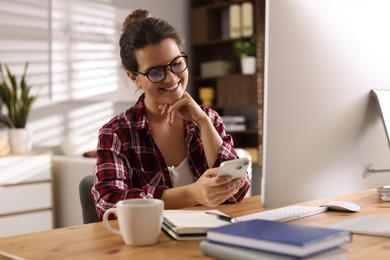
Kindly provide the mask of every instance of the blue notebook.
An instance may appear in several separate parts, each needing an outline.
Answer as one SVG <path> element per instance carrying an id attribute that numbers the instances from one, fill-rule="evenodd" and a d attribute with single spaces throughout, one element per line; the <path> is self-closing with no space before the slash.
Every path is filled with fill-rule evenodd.
<path id="1" fill-rule="evenodd" d="M 347 258 L 346 250 L 340 247 L 338 247 L 305 257 L 299 257 L 280 254 L 275 253 L 261 250 L 251 249 L 236 246 L 219 244 L 206 240 L 202 240 L 199 247 L 203 255 L 213 257 L 218 259 L 231 260 L 236 260 L 240 259 L 251 260 L 267 259 L 278 260 L 298 260 L 296 259 L 305 260 L 346 260 Z"/>
<path id="2" fill-rule="evenodd" d="M 207 239 L 212 242 L 244 247 L 299 257 L 303 257 L 340 246 L 351 241 L 351 232 L 349 231 L 326 228 L 286 223 L 264 220 L 249 220 L 251 221 L 240 222 L 215 228 L 211 228 L 207 230 Z"/>

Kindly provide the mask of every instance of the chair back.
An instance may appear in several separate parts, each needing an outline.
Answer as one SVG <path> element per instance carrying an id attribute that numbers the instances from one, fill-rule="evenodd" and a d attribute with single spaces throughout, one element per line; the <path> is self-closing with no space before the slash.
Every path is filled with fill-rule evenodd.
<path id="1" fill-rule="evenodd" d="M 83 177 L 79 185 L 79 191 L 81 207 L 82 207 L 83 221 L 84 224 L 96 222 L 100 221 L 97 214 L 91 192 L 91 190 L 93 186 L 94 181 L 94 177 L 93 175 L 89 175 L 84 177 Z"/>

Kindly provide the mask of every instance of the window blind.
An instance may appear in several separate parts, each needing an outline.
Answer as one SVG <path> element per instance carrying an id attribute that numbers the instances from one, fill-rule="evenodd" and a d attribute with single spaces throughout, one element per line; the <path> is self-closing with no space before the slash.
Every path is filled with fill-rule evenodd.
<path id="1" fill-rule="evenodd" d="M 125 74 L 120 64 L 118 43 L 121 30 L 121 24 L 129 11 L 116 8 L 106 1 L 80 0 L 41 0 L 37 1 L 23 0 L 0 0 L 0 32 L 2 36 L 0 40 L 0 62 L 8 65 L 18 76 L 23 72 L 23 66 L 26 61 L 30 63 L 28 78 L 30 84 L 39 87 L 40 98 L 47 97 L 58 101 L 79 100 L 85 99 L 94 100 L 128 101 L 134 98 L 135 89 L 131 82 L 125 78 Z"/>
<path id="2" fill-rule="evenodd" d="M 29 63 L 27 82 L 34 86 L 33 91 L 38 91 L 38 86 L 41 97 L 48 95 L 49 84 L 49 78 L 48 74 L 49 68 L 49 55 L 48 51 L 49 39 L 48 31 L 49 27 L 48 19 L 49 15 L 48 12 L 49 0 L 36 1 L 22 0 L 0 0 L 0 63 L 9 67 L 12 73 L 19 77 L 23 72 L 25 62 Z"/>

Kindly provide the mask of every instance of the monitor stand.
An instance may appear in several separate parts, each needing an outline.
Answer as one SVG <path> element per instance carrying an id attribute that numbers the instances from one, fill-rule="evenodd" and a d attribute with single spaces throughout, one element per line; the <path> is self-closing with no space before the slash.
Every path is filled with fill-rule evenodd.
<path id="1" fill-rule="evenodd" d="M 375 96 L 379 106 L 381 112 L 381 116 L 384 127 L 388 141 L 390 147 L 390 90 L 377 89 L 373 89 L 372 91 L 371 89 L 372 94 Z M 386 172 L 390 172 L 390 169 L 375 169 L 373 164 L 369 164 L 371 165 L 367 166 L 363 174 L 363 178 L 365 178 L 369 177 L 369 175 L 377 173 Z"/>

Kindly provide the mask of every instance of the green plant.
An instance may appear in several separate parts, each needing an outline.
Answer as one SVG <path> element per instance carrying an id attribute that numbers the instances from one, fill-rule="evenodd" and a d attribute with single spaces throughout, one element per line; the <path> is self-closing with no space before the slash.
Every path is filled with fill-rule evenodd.
<path id="1" fill-rule="evenodd" d="M 28 67 L 28 61 L 25 64 L 23 73 L 21 77 L 20 82 L 17 82 L 16 76 L 12 74 L 8 66 L 5 64 L 6 73 L 6 77 L 3 72 L 3 67 L 0 63 L 0 74 L 1 78 L 0 85 L 0 97 L 2 101 L 2 105 L 5 105 L 8 111 L 8 114 L 0 113 L 0 123 L 10 128 L 25 128 L 27 120 L 32 105 L 37 99 L 38 95 L 30 95 L 31 86 L 27 84 L 26 79 L 26 75 Z"/>
<path id="2" fill-rule="evenodd" d="M 238 57 L 242 58 L 250 56 L 256 56 L 257 50 L 257 38 L 254 36 L 247 38 L 241 38 L 234 41 L 234 46 L 235 52 L 240 56 Z"/>

